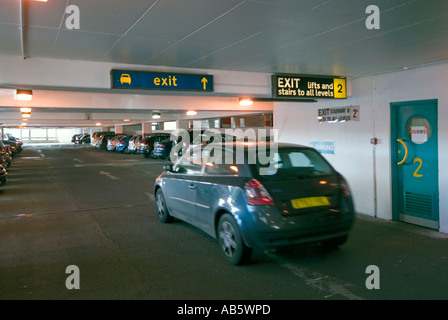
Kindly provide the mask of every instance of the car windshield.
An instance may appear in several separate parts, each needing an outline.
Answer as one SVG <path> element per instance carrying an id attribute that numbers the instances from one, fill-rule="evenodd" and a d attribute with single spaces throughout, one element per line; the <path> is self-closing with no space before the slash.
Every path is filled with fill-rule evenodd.
<path id="1" fill-rule="evenodd" d="M 258 153 L 256 164 L 254 165 L 256 173 L 261 179 L 283 179 L 281 180 L 288 179 L 306 178 L 334 174 L 334 170 L 331 166 L 318 152 L 313 149 L 305 148 L 279 148 L 277 152 L 273 153 L 272 155 L 268 154 L 262 155 Z"/>

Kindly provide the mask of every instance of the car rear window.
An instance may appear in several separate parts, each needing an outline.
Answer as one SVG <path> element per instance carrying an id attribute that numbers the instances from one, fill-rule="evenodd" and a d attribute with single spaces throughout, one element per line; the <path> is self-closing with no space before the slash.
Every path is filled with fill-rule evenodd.
<path id="1" fill-rule="evenodd" d="M 267 154 L 263 157 L 258 156 L 256 164 L 252 167 L 256 168 L 254 173 L 262 179 L 291 179 L 315 177 L 320 177 L 326 175 L 330 175 L 335 173 L 334 169 L 331 166 L 318 152 L 313 149 L 305 148 L 279 148 L 278 151 L 271 155 Z"/>

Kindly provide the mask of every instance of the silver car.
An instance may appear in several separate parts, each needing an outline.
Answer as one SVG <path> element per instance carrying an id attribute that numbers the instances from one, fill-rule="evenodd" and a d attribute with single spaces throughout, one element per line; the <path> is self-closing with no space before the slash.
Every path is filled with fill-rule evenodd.
<path id="1" fill-rule="evenodd" d="M 189 150 L 173 165 L 165 166 L 163 172 L 156 178 L 154 189 L 158 219 L 165 223 L 177 218 L 195 226 L 217 239 L 223 256 L 227 262 L 236 265 L 249 261 L 253 248 L 269 249 L 304 243 L 318 242 L 328 247 L 337 247 L 345 242 L 349 234 L 355 216 L 352 197 L 345 179 L 316 151 L 310 147 L 287 144 L 263 144 L 252 142 L 235 142 L 212 145 Z"/>

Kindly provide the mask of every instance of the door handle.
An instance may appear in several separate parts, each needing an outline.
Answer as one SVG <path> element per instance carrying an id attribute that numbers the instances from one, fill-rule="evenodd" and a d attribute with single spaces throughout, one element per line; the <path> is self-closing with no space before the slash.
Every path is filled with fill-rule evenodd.
<path id="1" fill-rule="evenodd" d="M 193 184 L 191 184 L 187 187 L 191 190 L 197 189 L 195 188 L 197 187 Z"/>
<path id="2" fill-rule="evenodd" d="M 407 159 L 408 155 L 408 148 L 405 142 L 401 139 L 397 139 L 397 142 L 401 143 L 403 146 L 405 150 L 405 154 L 403 159 L 399 162 L 395 163 L 398 165 L 403 165 Z"/>

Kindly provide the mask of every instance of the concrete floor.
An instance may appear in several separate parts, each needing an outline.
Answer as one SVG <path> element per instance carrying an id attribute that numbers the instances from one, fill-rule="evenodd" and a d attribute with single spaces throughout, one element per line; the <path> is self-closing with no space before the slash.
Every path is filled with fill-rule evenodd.
<path id="1" fill-rule="evenodd" d="M 216 242 L 202 232 L 183 222 L 161 224 L 156 217 L 152 189 L 155 177 L 160 173 L 164 161 L 145 159 L 141 156 L 94 150 L 90 146 L 52 145 L 42 146 L 26 146 L 24 151 L 16 157 L 9 171 L 9 181 L 0 191 L 0 300 L 69 300 L 78 299 L 147 300 L 288 300 L 424 300 L 431 299 L 446 300 L 448 296 L 448 235 L 413 225 L 358 215 L 349 241 L 337 250 L 329 252 L 316 247 L 303 247 L 279 251 L 255 251 L 251 264 L 239 267 L 226 264 L 221 257 Z M 67 289 L 76 283 L 73 272 L 66 269 L 75 265 L 79 271 L 79 289 Z M 370 266 L 377 266 L 376 273 L 366 272 Z M 378 287 L 369 290 L 369 284 Z"/>

